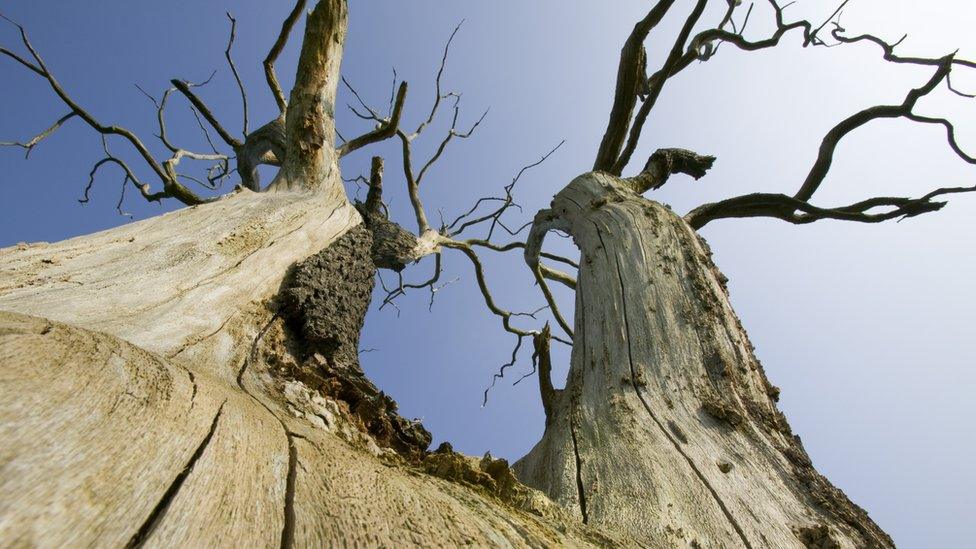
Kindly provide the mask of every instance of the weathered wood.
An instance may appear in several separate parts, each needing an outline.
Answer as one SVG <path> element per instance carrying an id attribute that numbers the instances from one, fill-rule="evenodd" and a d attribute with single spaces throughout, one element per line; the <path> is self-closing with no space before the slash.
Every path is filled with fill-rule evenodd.
<path id="1" fill-rule="evenodd" d="M 260 322 L 264 303 L 276 294 L 289 267 L 321 249 L 361 219 L 350 204 L 319 195 L 290 193 L 258 194 L 244 191 L 214 203 L 178 211 L 106 231 L 54 244 L 40 243 L 0 249 L 0 309 L 16 311 L 109 333 L 162 356 L 210 362 L 215 373 L 229 380 L 236 378 L 238 360 L 244 351 L 238 346 Z"/>
<path id="2" fill-rule="evenodd" d="M 335 101 L 347 27 L 348 11 L 346 0 L 319 0 L 308 16 L 295 84 L 291 92 L 285 119 L 285 158 L 278 174 L 268 189 L 275 191 L 315 190 L 335 198 L 346 196 L 338 174 L 338 156 L 335 150 Z"/>
<path id="3" fill-rule="evenodd" d="M 824 526 L 839 547 L 892 546 L 891 540 L 862 511 L 812 469 L 807 456 L 774 402 L 777 389 L 770 385 L 729 302 L 723 277 L 713 265 L 706 245 L 682 219 L 663 206 L 638 196 L 628 182 L 603 173 L 591 173 L 578 177 L 556 196 L 552 206 L 581 250 L 581 266 L 577 289 L 574 349 L 567 386 L 542 441 L 515 467 L 521 479 L 578 513 L 586 522 L 624 532 L 653 547 L 698 543 L 702 546 L 802 547 Z"/>
<path id="4" fill-rule="evenodd" d="M 66 546 L 250 547 L 285 546 L 435 546 L 484 545 L 521 547 L 586 546 L 608 542 L 556 516 L 543 517 L 519 510 L 468 487 L 426 475 L 383 458 L 341 437 L 350 427 L 333 415 L 329 423 L 309 421 L 297 400 L 282 398 L 268 382 L 270 366 L 254 362 L 252 381 L 240 386 L 207 372 L 208 364 L 189 364 L 163 359 L 116 337 L 34 317 L 0 311 L 0 517 L 0 542 L 5 546 L 61 547 Z"/>

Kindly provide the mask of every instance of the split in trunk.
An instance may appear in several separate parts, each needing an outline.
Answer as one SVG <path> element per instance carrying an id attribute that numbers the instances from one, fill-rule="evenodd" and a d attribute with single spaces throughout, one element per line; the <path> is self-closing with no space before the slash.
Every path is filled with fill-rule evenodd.
<path id="1" fill-rule="evenodd" d="M 892 547 L 892 541 L 857 507 L 812 468 L 811 462 L 775 404 L 778 391 L 767 379 L 729 302 L 723 277 L 712 263 L 707 245 L 682 218 L 661 204 L 644 199 L 634 191 L 634 182 L 596 171 L 578 177 L 555 197 L 551 210 L 581 250 L 572 359 L 565 389 L 550 397 L 545 436 L 515 467 L 520 479 L 577 512 L 584 522 L 622 532 L 652 547 L 697 546 L 791 547 L 803 544 L 809 532 L 825 530 L 836 547 Z"/>

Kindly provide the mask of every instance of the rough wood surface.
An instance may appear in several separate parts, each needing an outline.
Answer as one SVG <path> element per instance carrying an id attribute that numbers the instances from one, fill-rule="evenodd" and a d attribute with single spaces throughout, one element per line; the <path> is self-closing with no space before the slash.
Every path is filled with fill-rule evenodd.
<path id="1" fill-rule="evenodd" d="M 665 207 L 636 195 L 626 181 L 599 172 L 581 175 L 556 196 L 551 209 L 566 223 L 582 254 L 576 301 L 575 343 L 567 386 L 560 396 L 542 441 L 515 467 L 521 479 L 577 513 L 584 521 L 628 534 L 653 547 L 670 547 L 689 544 L 705 547 L 861 547 L 892 546 L 892 542 L 862 511 L 815 471 L 774 402 L 777 390 L 767 381 L 745 333 L 730 306 L 723 277 L 712 264 L 707 246 L 685 222 Z"/>
<path id="2" fill-rule="evenodd" d="M 298 382 L 281 378 L 275 368 L 286 352 L 274 344 L 285 324 L 273 311 L 273 300 L 290 266 L 329 244 L 361 221 L 351 205 L 308 194 L 245 192 L 227 199 L 62 243 L 25 245 L 0 250 L 0 492 L 0 546 L 320 547 L 325 546 L 495 546 L 530 547 L 607 545 L 609 538 L 593 534 L 539 495 L 529 512 L 473 486 L 430 476 L 381 449 L 343 417 L 337 405 Z"/>
<path id="3" fill-rule="evenodd" d="M 163 357 L 210 361 L 214 373 L 226 379 L 236 378 L 238 360 L 244 351 L 237 345 L 259 322 L 251 316 L 262 313 L 263 304 L 276 294 L 289 267 L 321 249 L 361 220 L 349 203 L 318 195 L 291 193 L 260 194 L 244 191 L 211 204 L 189 208 L 106 231 L 53 244 L 39 243 L 0 249 L 0 308 L 55 320 L 112 334 Z"/>

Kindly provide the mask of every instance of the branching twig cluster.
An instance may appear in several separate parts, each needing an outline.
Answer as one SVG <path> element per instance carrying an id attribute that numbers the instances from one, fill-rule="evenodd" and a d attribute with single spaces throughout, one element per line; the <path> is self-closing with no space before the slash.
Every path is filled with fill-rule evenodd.
<path id="1" fill-rule="evenodd" d="M 869 107 L 850 116 L 833 127 L 821 141 L 817 158 L 797 192 L 793 195 L 770 193 L 753 193 L 701 206 L 689 212 L 685 219 L 696 229 L 716 219 L 750 217 L 773 217 L 797 224 L 804 224 L 823 219 L 833 219 L 871 223 L 914 216 L 939 210 L 947 204 L 934 198 L 951 194 L 976 191 L 976 187 L 941 187 L 917 198 L 899 197 L 874 197 L 845 206 L 824 208 L 813 205 L 809 201 L 827 177 L 837 149 L 844 138 L 854 131 L 876 120 L 900 118 L 917 123 L 942 126 L 945 130 L 949 147 L 965 163 L 976 165 L 976 157 L 966 153 L 957 142 L 954 124 L 945 118 L 923 116 L 914 112 L 918 101 L 944 84 L 948 90 L 962 97 L 972 97 L 952 87 L 950 73 L 955 67 L 976 68 L 976 63 L 956 58 L 955 53 L 939 58 L 902 56 L 894 52 L 904 37 L 893 44 L 870 34 L 849 37 L 839 22 L 841 11 L 849 3 L 845 1 L 836 9 L 828 20 L 814 30 L 808 22 L 783 24 L 782 8 L 776 7 L 778 31 L 773 38 L 760 42 L 748 42 L 740 37 L 727 40 L 743 49 L 750 50 L 773 46 L 782 34 L 793 28 L 803 28 L 806 43 L 816 46 L 829 46 L 819 35 L 824 28 L 832 26 L 831 36 L 837 44 L 871 43 L 881 48 L 886 62 L 932 67 L 936 70 L 925 84 L 908 92 L 901 104 Z M 728 37 L 712 33 L 705 38 L 723 40 Z"/>
<path id="2" fill-rule="evenodd" d="M 742 4 L 739 0 L 728 0 L 728 7 L 717 26 L 693 33 L 704 12 L 706 0 L 698 0 L 688 16 L 661 68 L 647 77 L 646 56 L 643 45 L 651 31 L 673 7 L 673 0 L 659 0 L 635 27 L 622 50 L 614 101 L 607 129 L 597 155 L 594 169 L 620 175 L 632 158 L 649 115 L 667 82 L 697 60 L 705 62 L 714 56 L 720 45 L 727 43 L 743 51 L 755 51 L 775 47 L 791 31 L 801 31 L 804 46 L 829 46 L 870 42 L 882 49 L 885 60 L 895 63 L 934 67 L 935 71 L 926 84 L 909 92 L 902 104 L 871 107 L 855 114 L 835 126 L 823 139 L 817 160 L 797 193 L 791 196 L 781 194 L 755 193 L 701 206 L 689 213 L 686 219 L 697 229 L 718 218 L 768 216 L 796 223 L 807 223 L 826 218 L 870 222 L 907 217 L 938 210 L 946 204 L 932 199 L 949 194 L 974 191 L 976 187 L 952 187 L 940 188 L 918 198 L 876 197 L 843 207 L 819 208 L 808 201 L 824 180 L 831 166 L 834 154 L 841 140 L 853 131 L 872 121 L 887 118 L 901 118 L 918 123 L 939 125 L 945 128 L 949 146 L 958 157 L 970 164 L 976 164 L 974 157 L 964 152 L 957 141 L 953 124 L 944 118 L 922 116 L 914 112 L 915 103 L 944 83 L 949 90 L 962 97 L 972 97 L 952 86 L 951 71 L 957 67 L 974 68 L 976 63 L 959 59 L 953 54 L 940 58 L 902 56 L 894 52 L 902 40 L 891 43 L 870 34 L 848 36 L 838 20 L 850 0 L 841 1 L 828 18 L 818 25 L 806 20 L 787 22 L 785 11 L 793 2 L 782 6 L 775 0 L 767 0 L 774 17 L 775 29 L 771 35 L 759 40 L 746 39 L 744 31 L 753 14 L 753 4 L 749 5 L 740 25 L 734 22 Z M 635 180 L 649 173 L 646 168 Z M 652 184 L 639 190 L 661 186 Z M 874 212 L 874 208 L 885 208 L 880 212 Z M 833 29 L 825 37 L 827 27 Z"/>
<path id="3" fill-rule="evenodd" d="M 575 278 L 548 267 L 539 269 L 543 276 L 539 280 L 550 304 L 529 312 L 512 311 L 500 306 L 490 290 L 484 266 L 476 250 L 481 249 L 502 252 L 525 248 L 526 243 L 517 241 L 500 244 L 492 241 L 498 227 L 515 237 L 532 224 L 526 223 L 518 228 L 510 227 L 504 216 L 511 210 L 521 211 L 514 194 L 516 186 L 527 172 L 549 159 L 564 143 L 559 144 L 536 161 L 521 168 L 509 184 L 503 187 L 504 195 L 479 198 L 472 207 L 449 223 L 442 219 L 439 229 L 433 229 L 421 196 L 422 183 L 453 140 L 470 138 L 487 116 L 487 110 L 468 127 L 460 130 L 461 94 L 453 91 L 444 91 L 443 78 L 452 43 L 461 27 L 460 23 L 452 33 L 446 44 L 434 82 L 434 99 L 427 115 L 410 133 L 402 129 L 402 92 L 390 104 L 390 114 L 385 116 L 369 105 L 348 81 L 342 81 L 357 104 L 347 106 L 356 117 L 375 124 L 377 128 L 388 128 L 389 124 L 396 122 L 395 133 L 401 144 L 403 174 L 417 229 L 417 245 L 414 252 L 414 260 L 434 254 L 433 274 L 421 282 L 406 282 L 399 272 L 396 284 L 390 285 L 380 276 L 381 286 L 386 294 L 379 308 L 391 307 L 399 311 L 395 301 L 411 290 L 427 289 L 430 293 L 428 309 L 432 309 L 436 293 L 459 278 L 441 284 L 443 270 L 442 249 L 458 250 L 472 266 L 475 280 L 489 311 L 500 319 L 503 329 L 515 337 L 511 360 L 501 367 L 492 384 L 504 375 L 504 371 L 516 363 L 525 338 L 538 336 L 540 329 L 526 329 L 516 324 L 516 318 L 537 318 L 537 314 L 549 308 L 562 326 L 566 326 L 546 285 L 546 278 L 555 280 L 575 288 Z M 421 162 L 416 159 L 414 144 L 431 129 L 445 105 L 450 109 L 450 124 L 444 136 L 439 139 L 433 153 Z M 462 238 L 465 232 L 481 226 L 487 227 L 486 238 Z M 575 261 L 543 252 L 541 257 L 578 268 Z M 367 179 L 362 176 L 346 181 L 367 184 Z M 571 345 L 571 339 L 557 338 L 562 343 Z M 482 209 L 489 204 L 494 206 L 487 212 Z M 397 84 L 394 70 L 394 90 Z"/>
<path id="4" fill-rule="evenodd" d="M 187 155 L 186 151 L 174 152 L 172 156 L 163 162 L 157 161 L 142 140 L 133 132 L 121 126 L 103 124 L 74 100 L 59 83 L 29 39 L 24 27 L 4 16 L 0 16 L 18 29 L 22 43 L 29 54 L 30 60 L 4 47 L 0 47 L 0 54 L 12 59 L 47 81 L 52 90 L 69 109 L 69 113 L 63 116 L 53 125 L 27 143 L 6 143 L 6 145 L 23 147 L 29 152 L 39 143 L 54 133 L 68 120 L 75 117 L 80 118 L 104 138 L 116 136 L 127 142 L 145 162 L 162 184 L 162 190 L 154 192 L 149 184 L 141 181 L 125 163 L 117 157 L 108 153 L 106 144 L 106 157 L 97 163 L 91 172 L 92 179 L 100 166 L 110 163 L 116 164 L 124 170 L 126 175 L 125 181 L 135 186 L 146 200 L 155 201 L 170 197 L 175 198 L 186 204 L 198 204 L 206 201 L 180 183 L 175 167 L 183 157 Z M 91 181 L 86 189 L 82 202 L 87 201 L 91 185 Z"/>
<path id="5" fill-rule="evenodd" d="M 284 48 L 290 34 L 304 10 L 306 0 L 298 0 L 284 22 L 280 33 L 263 63 L 267 82 L 281 116 L 250 132 L 248 95 L 231 53 L 237 36 L 236 19 L 229 13 L 230 32 L 224 55 L 243 102 L 240 138 L 216 117 L 214 112 L 196 91 L 209 82 L 214 76 L 199 84 L 181 79 L 172 79 L 170 87 L 158 98 L 139 87 L 140 91 L 150 99 L 155 107 L 159 130 L 158 137 L 170 155 L 159 161 L 135 133 L 123 127 L 103 124 L 71 98 L 50 71 L 30 41 L 24 27 L 1 15 L 18 29 L 29 56 L 25 57 L 9 49 L 0 47 L 0 53 L 45 79 L 69 111 L 43 132 L 25 142 L 1 142 L 0 146 L 21 147 L 29 155 L 36 146 L 56 132 L 63 124 L 74 118 L 80 118 L 104 137 L 118 137 L 128 142 L 163 187 L 155 191 L 150 184 L 139 179 L 133 169 L 125 165 L 126 181 L 135 186 L 146 200 L 159 201 L 165 198 L 175 198 L 188 205 L 200 204 L 214 199 L 201 197 L 185 186 L 183 182 L 194 182 L 213 192 L 235 171 L 241 177 L 241 186 L 256 191 L 262 190 L 257 170 L 260 165 L 281 166 L 285 160 L 285 119 L 287 103 L 276 74 L 274 65 Z M 166 110 L 174 93 L 185 98 L 212 152 L 199 152 L 175 145 L 167 133 Z M 341 156 L 372 143 L 392 137 L 399 121 L 400 108 L 394 108 L 390 119 L 382 120 L 377 129 L 343 144 L 335 153 Z M 204 175 L 195 176 L 177 169 L 183 159 L 209 163 Z M 109 163 L 119 165 L 124 162 L 116 155 L 108 155 L 97 163 L 91 173 L 96 174 L 99 168 Z M 228 154 L 221 152 L 210 135 L 210 129 L 229 150 Z M 406 95 L 406 83 L 402 83 L 395 105 L 401 106 Z M 92 184 L 91 180 L 81 201 L 87 203 Z"/>

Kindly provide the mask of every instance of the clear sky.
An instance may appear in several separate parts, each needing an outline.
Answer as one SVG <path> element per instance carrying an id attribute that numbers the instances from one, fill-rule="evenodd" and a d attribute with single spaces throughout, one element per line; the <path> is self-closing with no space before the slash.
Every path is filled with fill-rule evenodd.
<path id="1" fill-rule="evenodd" d="M 781 405 L 820 471 L 860 504 L 904 547 L 958 547 L 970 543 L 976 481 L 973 417 L 976 411 L 974 252 L 973 237 L 976 197 L 962 195 L 941 212 L 897 223 L 867 225 L 828 221 L 798 228 L 775 220 L 717 221 L 704 229 L 720 268 L 729 276 L 732 299 L 772 382 L 782 388 Z M 488 106 L 492 110 L 474 138 L 453 144 L 423 190 L 429 212 L 458 213 L 480 196 L 496 192 L 519 170 L 563 139 L 568 142 L 547 163 L 526 175 L 517 191 L 527 219 L 574 176 L 590 168 L 606 122 L 620 46 L 649 1 L 353 1 L 343 72 L 368 100 L 382 106 L 388 99 L 393 66 L 411 85 L 407 117 L 414 124 L 428 108 L 441 48 L 454 26 L 464 18 L 443 82 L 464 93 L 462 120 L 472 121 Z M 668 85 L 649 123 L 632 171 L 658 146 L 679 146 L 719 156 L 714 170 L 702 181 L 676 180 L 652 196 L 682 212 L 705 202 L 754 191 L 794 192 L 811 164 L 823 134 L 839 120 L 871 104 L 901 102 L 907 90 L 927 81 L 929 70 L 885 64 L 871 46 L 803 49 L 796 34 L 774 50 L 746 54 L 726 46 L 710 62 L 692 67 Z M 223 59 L 230 8 L 240 23 L 234 53 L 249 93 L 252 128 L 276 113 L 259 67 L 290 5 L 255 0 L 140 2 L 105 0 L 98 2 L 3 2 L 2 12 L 24 24 L 51 68 L 77 100 L 106 122 L 123 124 L 153 142 L 153 107 L 132 84 L 158 95 L 173 77 L 201 80 L 219 71 L 202 93 L 228 127 L 240 128 L 240 97 Z M 525 353 L 482 408 L 482 391 L 511 352 L 512 342 L 484 307 L 465 259 L 447 254 L 445 280 L 461 279 L 439 291 L 431 313 L 426 292 L 404 297 L 395 309 L 371 310 L 362 342 L 367 373 L 400 402 L 403 415 L 422 418 L 438 441 L 449 440 L 462 452 L 518 458 L 538 440 L 544 425 L 535 383 L 510 384 L 530 367 Z M 52 241 L 129 222 L 115 211 L 121 177 L 108 171 L 96 181 L 90 204 L 77 203 L 101 145 L 97 136 L 74 120 L 24 160 L 22 150 L 0 150 L 0 247 L 23 241 Z M 920 195 L 935 187 L 973 184 L 974 170 L 950 154 L 941 131 L 888 120 L 858 131 L 840 146 L 835 167 L 814 202 L 833 206 L 876 195 Z M 854 0 L 842 18 L 851 33 L 870 32 L 894 40 L 909 32 L 900 52 L 940 56 L 959 48 L 962 56 L 976 59 L 976 7 L 967 0 Z M 0 140 L 28 138 L 67 112 L 38 78 L 5 59 L 0 66 Z M 531 311 L 543 303 L 518 255 L 485 258 L 490 283 L 503 306 Z M 397 172 L 398 147 L 390 143 L 351 155 L 342 164 L 346 177 L 366 172 L 371 153 L 388 158 L 387 187 L 394 215 L 407 224 L 412 220 Z M 976 152 L 976 103 L 943 93 L 925 101 L 920 111 L 954 118 L 962 145 Z M 667 19 L 648 43 L 653 65 L 660 62 L 680 20 Z M 191 115 L 174 104 L 171 130 L 189 143 L 200 143 Z M 834 3 L 802 0 L 787 10 L 789 17 L 825 18 Z M 137 220 L 179 206 L 173 202 L 149 206 L 130 193 L 123 205 Z M 293 39 L 277 66 L 286 89 L 293 78 L 299 40 Z M 746 36 L 757 38 L 770 31 L 764 2 L 758 2 Z M 337 125 L 350 136 L 368 128 L 343 109 Z M 976 94 L 976 76 L 959 72 L 953 83 Z M 18 38 L 12 27 L 0 27 L 0 43 L 16 47 Z M 408 270 L 410 281 L 427 277 L 429 263 Z M 439 135 L 433 131 L 417 154 L 431 153 Z M 704 18 L 716 22 L 723 1 Z M 561 351 L 559 375 L 564 375 L 568 354 Z M 675 11 L 687 13 L 692 2 L 683 0 Z"/>

